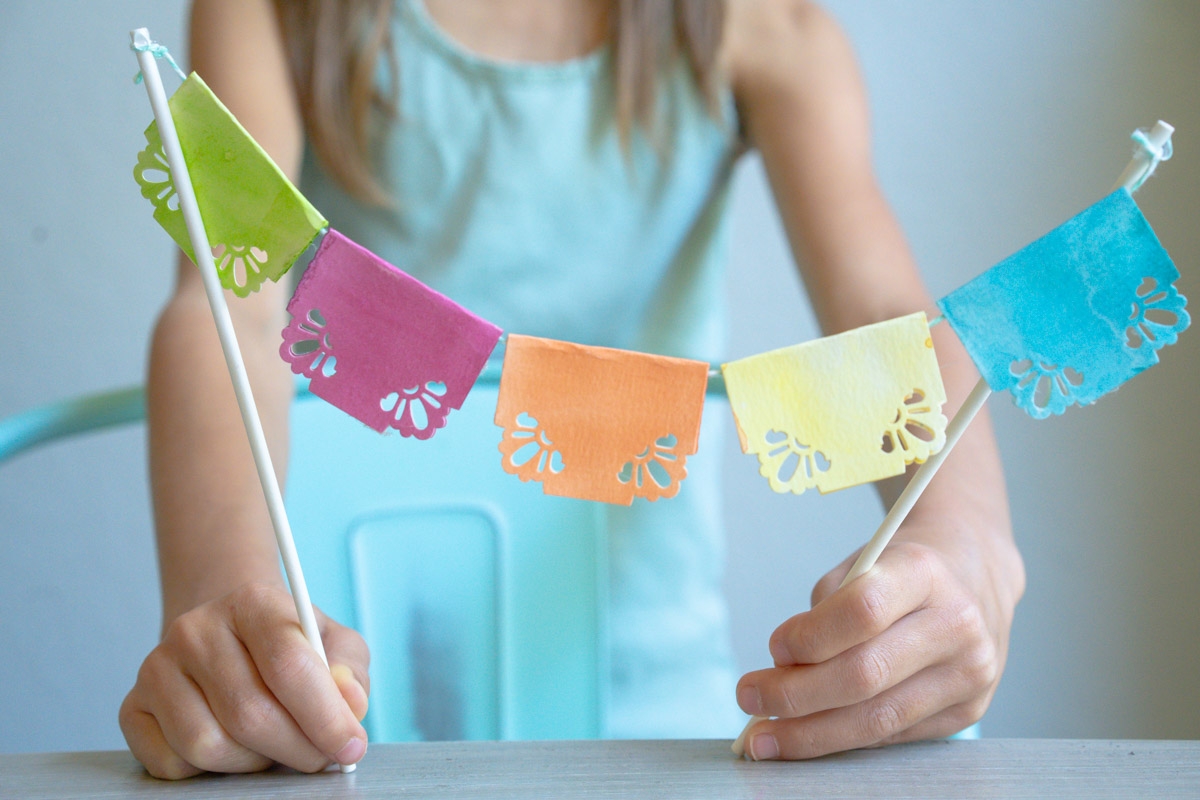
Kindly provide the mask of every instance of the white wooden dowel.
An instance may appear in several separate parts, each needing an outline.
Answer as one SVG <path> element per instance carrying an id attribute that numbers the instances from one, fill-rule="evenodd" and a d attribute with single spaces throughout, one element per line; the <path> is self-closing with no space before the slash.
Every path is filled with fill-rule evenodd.
<path id="1" fill-rule="evenodd" d="M 243 360 L 188 171 L 154 54 L 150 50 L 153 44 L 146 28 L 131 31 L 131 43 L 136 54 L 185 222 L 233 386 L 283 563 L 303 633 L 327 667 L 328 661 L 299 560 L 277 477 L 275 473 Z M 343 771 L 353 771 L 354 765 L 342 766 Z"/>

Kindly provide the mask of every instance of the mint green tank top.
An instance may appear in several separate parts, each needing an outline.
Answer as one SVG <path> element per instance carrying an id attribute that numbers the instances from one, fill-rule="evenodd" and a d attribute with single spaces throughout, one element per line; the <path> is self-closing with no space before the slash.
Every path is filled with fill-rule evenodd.
<path id="1" fill-rule="evenodd" d="M 392 25 L 400 78 L 399 115 L 379 156 L 395 207 L 386 210 L 364 207 L 339 188 L 307 153 L 300 188 L 341 232 L 507 331 L 712 361 L 723 357 L 725 322 L 723 282 L 727 257 L 730 174 L 740 146 L 733 103 L 727 96 L 721 119 L 709 115 L 682 59 L 665 72 L 658 86 L 659 143 L 636 130 L 628 153 L 621 148 L 615 124 L 608 47 L 576 60 L 546 64 L 497 62 L 477 56 L 447 37 L 418 0 L 399 0 Z M 688 461 L 688 475 L 677 498 L 650 503 L 638 499 L 631 508 L 605 506 L 609 532 L 611 682 L 607 734 L 617 738 L 678 737 L 734 737 L 744 719 L 733 698 L 736 683 L 722 583 L 724 550 L 719 467 L 725 416 L 706 412 L 699 453 Z"/>

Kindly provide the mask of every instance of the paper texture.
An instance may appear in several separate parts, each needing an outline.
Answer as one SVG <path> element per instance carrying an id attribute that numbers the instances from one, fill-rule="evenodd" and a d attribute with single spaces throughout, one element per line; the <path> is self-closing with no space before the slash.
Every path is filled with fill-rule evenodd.
<path id="1" fill-rule="evenodd" d="M 193 72 L 168 101 L 222 285 L 243 297 L 256 290 L 266 279 L 278 280 L 328 223 L 321 214 L 305 199 L 197 75 Z M 144 131 L 149 146 L 139 154 L 133 175 L 144 195 L 155 206 L 154 217 L 195 263 L 195 257 L 155 122 Z"/>
<path id="2" fill-rule="evenodd" d="M 1180 275 L 1128 192 L 1122 188 L 942 299 L 939 305 L 990 386 L 996 391 L 1011 390 L 1016 404 L 1037 419 L 1061 413 L 1072 404 L 1089 404 L 1158 361 L 1157 349 L 1174 342 L 1189 323 L 1185 299 L 1172 285 Z"/>
<path id="3" fill-rule="evenodd" d="M 814 487 L 823 493 L 900 474 L 909 463 L 922 462 L 944 445 L 946 420 L 940 410 L 946 398 L 925 315 L 919 313 L 724 364 L 722 369 L 743 452 L 758 456 L 761 472 L 774 491 L 800 493 Z"/>
<path id="4" fill-rule="evenodd" d="M 541 481 L 544 493 L 628 505 L 638 496 L 651 501 L 676 495 L 686 474 L 686 457 L 696 452 L 707 383 L 708 363 L 510 334 L 507 342 L 495 421 L 505 431 L 500 446 L 504 470 L 525 480 Z"/>
<path id="5" fill-rule="evenodd" d="M 379 432 L 394 428 L 404 435 L 426 440 L 445 424 L 449 410 L 460 408 L 500 337 L 501 331 L 332 229 L 326 234 L 287 308 L 294 318 L 284 332 L 280 352 L 295 373 L 311 378 L 311 391 Z"/>

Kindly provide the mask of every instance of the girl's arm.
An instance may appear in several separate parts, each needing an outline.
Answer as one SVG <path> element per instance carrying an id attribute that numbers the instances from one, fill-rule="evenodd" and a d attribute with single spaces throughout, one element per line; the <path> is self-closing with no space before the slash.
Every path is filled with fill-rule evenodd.
<path id="1" fill-rule="evenodd" d="M 1024 589 L 1024 569 L 1012 537 L 1001 465 L 986 415 L 980 413 L 872 571 L 837 591 L 856 554 L 825 576 L 813 590 L 813 608 L 784 622 L 769 639 L 775 668 L 749 673 L 738 684 L 738 702 L 747 713 L 779 718 L 756 723 L 747 733 L 747 749 L 752 758 L 805 758 L 852 748 L 949 735 L 979 720 L 991 699 L 1003 668 L 1014 607 Z M 765 0 L 757 3 L 731 3 L 724 51 L 744 127 L 761 155 L 793 251 L 823 331 L 828 334 L 934 307 L 872 170 L 866 98 L 851 47 L 831 17 L 804 0 Z M 932 329 L 949 401 L 943 412 L 951 416 L 979 377 L 948 325 Z M 880 484 L 881 497 L 890 504 L 903 486 L 903 478 Z"/>
<path id="2" fill-rule="evenodd" d="M 311 772 L 334 760 L 352 764 L 365 750 L 366 735 L 358 721 L 366 708 L 367 651 L 359 635 L 319 615 L 336 682 L 304 638 L 282 576 L 270 521 L 199 273 L 186 257 L 180 256 L 176 287 L 155 328 L 150 355 L 147 392 L 150 467 L 163 602 L 163 638 L 145 661 L 120 713 L 121 727 L 134 754 L 154 776 L 180 778 L 205 770 L 235 772 L 262 769 L 277 761 Z M 303 144 L 301 122 L 270 0 L 200 0 L 194 4 L 191 23 L 191 64 L 293 182 L 297 179 Z M 293 387 L 290 371 L 277 352 L 286 317 L 287 285 L 268 283 L 246 299 L 229 296 L 228 303 L 276 469 L 282 473 L 287 457 L 287 422 Z"/>

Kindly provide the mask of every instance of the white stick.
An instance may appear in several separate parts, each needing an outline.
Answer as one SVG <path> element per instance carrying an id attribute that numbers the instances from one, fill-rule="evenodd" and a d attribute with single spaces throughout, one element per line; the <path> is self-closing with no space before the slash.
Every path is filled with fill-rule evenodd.
<path id="1" fill-rule="evenodd" d="M 265 438 L 247 374 L 192 185 L 154 55 L 148 50 L 152 43 L 146 28 L 131 31 L 131 39 L 141 70 L 175 188 L 212 313 L 247 435 L 301 626 L 306 638 L 328 668 L 328 663 L 319 629 L 299 560 L 279 485 Z M 342 766 L 343 771 L 353 771 L 354 765 Z"/>
<path id="2" fill-rule="evenodd" d="M 919 468 L 887 514 L 879 527 L 839 586 L 843 587 L 870 570 L 970 423 L 986 403 L 991 391 L 985 380 L 980 379 L 947 427 L 945 446 Z M 1132 191 L 1157 165 L 1159 158 L 1146 150 L 1139 150 L 1119 178 L 1112 191 L 1122 187 Z M 1160 154 L 1174 131 L 1172 126 L 1160 119 L 1146 136 L 1146 140 Z M 769 718 L 753 715 L 732 745 L 733 752 L 739 756 L 745 755 L 745 739 L 750 727 Z"/>

